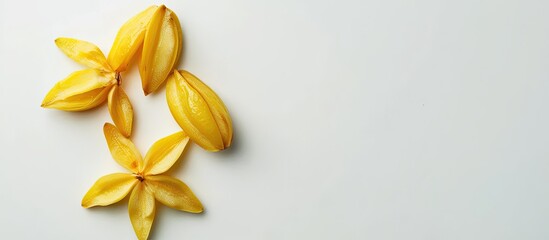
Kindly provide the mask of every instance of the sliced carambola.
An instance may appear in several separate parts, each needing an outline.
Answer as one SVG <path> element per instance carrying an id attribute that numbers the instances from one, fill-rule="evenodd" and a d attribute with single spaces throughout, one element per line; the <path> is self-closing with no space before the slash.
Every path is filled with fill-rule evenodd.
<path id="1" fill-rule="evenodd" d="M 75 61 L 85 66 L 109 72 L 113 72 L 107 61 L 102 51 L 95 45 L 89 42 L 81 40 L 70 38 L 57 38 L 55 42 L 59 49 L 63 51 L 66 55 Z"/>
<path id="2" fill-rule="evenodd" d="M 141 77 L 143 90 L 146 96 L 158 89 L 167 78 L 177 63 L 179 58 L 182 46 L 182 36 L 180 24 L 178 19 L 174 12 L 162 5 L 156 9 L 150 21 L 146 31 L 143 46 L 142 53 L 139 60 L 139 70 Z"/>
<path id="3" fill-rule="evenodd" d="M 114 73 L 106 72 L 96 69 L 85 69 L 73 73 L 66 78 L 58 82 L 48 93 L 44 99 L 41 106 L 47 108 L 51 108 L 68 111 L 81 111 L 93 108 L 104 102 L 107 98 L 110 89 L 116 82 Z"/>
<path id="4" fill-rule="evenodd" d="M 169 108 L 173 116 L 182 129 L 186 132 L 193 141 L 203 148 L 209 151 L 218 151 L 227 148 L 231 145 L 233 131 L 231 118 L 223 102 L 215 92 L 201 81 L 197 77 L 186 71 L 180 71 L 174 70 L 173 74 L 169 77 L 166 88 L 166 95 Z"/>
<path id="5" fill-rule="evenodd" d="M 129 99 L 127 95 L 122 88 L 117 85 L 114 85 L 111 90 L 108 97 L 108 106 L 109 112 L 113 121 L 120 131 L 126 138 L 131 136 L 133 121 L 133 108 Z"/>
<path id="6" fill-rule="evenodd" d="M 125 71 L 129 63 L 134 55 L 142 45 L 145 36 L 145 32 L 151 18 L 158 7 L 153 5 L 135 16 L 126 22 L 119 30 L 109 53 L 108 62 L 115 72 L 121 72 Z"/>

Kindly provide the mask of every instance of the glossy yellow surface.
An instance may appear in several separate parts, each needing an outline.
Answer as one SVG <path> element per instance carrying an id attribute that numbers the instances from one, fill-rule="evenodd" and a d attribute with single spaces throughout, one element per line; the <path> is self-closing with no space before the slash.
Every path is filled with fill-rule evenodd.
<path id="1" fill-rule="evenodd" d="M 221 99 L 210 87 L 205 84 L 198 78 L 189 72 L 184 70 L 179 71 L 181 75 L 191 87 L 195 89 L 204 99 L 208 105 L 213 117 L 216 122 L 220 132 L 223 142 L 225 149 L 231 145 L 233 133 L 232 125 L 232 121 L 230 117 L 229 113 L 226 107 Z"/>
<path id="2" fill-rule="evenodd" d="M 102 70 L 108 72 L 112 72 L 111 68 L 107 62 L 103 53 L 98 47 L 91 43 L 84 41 L 71 38 L 57 38 L 55 42 L 59 49 L 63 51 L 66 55 L 75 61 L 87 67 Z"/>
<path id="3" fill-rule="evenodd" d="M 147 183 L 150 188 L 154 190 L 154 195 L 157 200 L 163 204 L 172 208 L 187 212 L 195 213 L 199 213 L 203 211 L 203 207 L 194 194 L 186 184 L 179 180 L 175 178 L 161 175 L 155 176 L 148 176 Z"/>
<path id="4" fill-rule="evenodd" d="M 175 209 L 193 213 L 199 213 L 203 211 L 203 206 L 186 184 L 169 176 L 157 175 L 166 171 L 179 159 L 189 140 L 186 134 L 182 132 L 172 134 L 155 142 L 147 154 L 144 163 L 134 144 L 119 131 L 113 124 L 105 123 L 104 130 L 106 139 L 113 158 L 121 165 L 133 173 L 129 174 L 120 173 L 107 175 L 101 178 L 91 187 L 82 200 L 82 207 L 105 206 L 120 201 L 131 191 L 128 207 L 130 219 L 136 235 L 140 240 L 148 238 L 155 215 L 155 200 Z"/>
<path id="5" fill-rule="evenodd" d="M 59 38 L 54 41 L 61 51 L 72 59 L 91 68 L 74 72 L 66 78 L 58 82 L 48 93 L 44 99 L 41 106 L 47 108 L 51 108 L 68 111 L 82 111 L 90 109 L 100 105 L 107 99 L 109 91 L 116 83 L 116 75 L 111 69 L 107 62 L 105 57 L 99 48 L 91 43 L 77 39 L 67 38 Z"/>
<path id="6" fill-rule="evenodd" d="M 112 87 L 108 96 L 108 106 L 109 112 L 114 123 L 125 137 L 129 137 L 131 136 L 133 121 L 133 108 L 129 99 L 127 95 L 122 88 L 117 85 Z"/>
<path id="7" fill-rule="evenodd" d="M 161 86 L 177 63 L 182 47 L 182 36 L 180 24 L 178 19 L 174 12 L 162 5 L 156 9 L 147 27 L 143 44 L 142 52 L 140 56 L 139 67 L 142 83 L 143 90 L 146 96 L 155 91 Z"/>
<path id="8" fill-rule="evenodd" d="M 150 7 L 128 20 L 119 30 L 109 53 L 108 60 L 109 65 L 117 72 L 121 72 L 125 71 L 132 58 L 134 55 L 142 45 L 147 26 L 153 14 L 158 7 L 156 6 L 150 6 Z"/>
<path id="9" fill-rule="evenodd" d="M 137 186 L 133 190 L 130 196 L 128 204 L 128 210 L 130 219 L 135 233 L 139 240 L 143 240 L 147 239 L 149 235 L 152 225 L 154 221 L 156 210 L 155 202 L 155 198 L 152 192 L 150 191 L 145 182 L 139 182 Z"/>
<path id="10" fill-rule="evenodd" d="M 178 132 L 157 141 L 149 150 L 146 155 L 144 160 L 145 164 L 143 170 L 147 175 L 154 175 L 163 173 L 169 169 L 178 159 L 185 148 L 190 138 L 183 132 Z"/>
<path id="11" fill-rule="evenodd" d="M 142 165 L 142 160 L 141 155 L 131 140 L 127 138 L 119 131 L 117 127 L 109 123 L 105 123 L 103 129 L 104 133 L 109 149 L 114 160 L 120 165 L 132 172 L 137 172 L 141 169 Z"/>
<path id="12" fill-rule="evenodd" d="M 66 78 L 60 81 L 51 89 L 43 100 L 41 106 L 47 108 L 51 108 L 68 111 L 81 111 L 93 108 L 104 102 L 107 98 L 108 93 L 110 89 L 116 82 L 114 73 L 104 72 L 97 69 L 85 69 L 73 73 Z"/>
<path id="13" fill-rule="evenodd" d="M 86 208 L 97 206 L 104 206 L 112 204 L 117 202 L 123 199 L 132 189 L 139 181 L 132 174 L 124 173 L 114 173 L 101 177 L 93 186 L 87 193 L 84 197 L 82 201 L 82 206 Z"/>
<path id="14" fill-rule="evenodd" d="M 114 70 L 110 65 L 100 49 L 91 43 L 77 39 L 67 38 L 59 38 L 55 40 L 56 45 L 70 58 L 90 68 L 85 70 L 77 71 L 55 85 L 49 92 L 44 99 L 41 106 L 47 108 L 53 108 L 68 111 L 84 111 L 95 107 L 101 104 L 107 100 L 109 112 L 113 121 L 120 129 L 123 135 L 127 137 L 131 136 L 133 121 L 133 108 L 127 95 L 119 85 L 121 80 L 120 73 Z M 150 7 L 151 16 L 156 7 Z M 142 39 L 137 43 L 140 47 Z M 111 55 L 116 56 L 113 52 L 111 50 Z"/>
<path id="15" fill-rule="evenodd" d="M 169 77 L 166 87 L 166 93 L 168 105 L 173 116 L 180 126 L 191 139 L 193 141 L 203 148 L 209 151 L 218 151 L 229 147 L 232 141 L 232 122 L 229 114 L 222 100 L 206 85 L 195 76 L 186 71 L 179 71 L 175 70 Z"/>

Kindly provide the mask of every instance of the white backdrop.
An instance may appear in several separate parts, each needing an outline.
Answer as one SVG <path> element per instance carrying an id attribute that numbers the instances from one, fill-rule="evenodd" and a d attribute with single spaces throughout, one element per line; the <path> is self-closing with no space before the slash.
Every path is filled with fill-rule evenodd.
<path id="1" fill-rule="evenodd" d="M 186 182 L 203 202 L 206 212 L 196 216 L 160 206 L 151 239 L 468 239 L 549 239 L 549 14 L 549 1 L 528 0 L 468 0 L 460 1 L 404 0 L 374 1 L 365 0 L 197 1 L 165 1 L 180 17 L 184 35 L 184 52 L 179 67 L 194 72 L 222 96 L 234 120 L 234 147 L 221 153 L 209 153 L 193 145 L 170 173 Z M 4 239 L 133 239 L 134 235 L 127 212 L 127 201 L 106 208 L 82 209 L 80 200 L 96 179 L 108 173 L 125 171 L 111 159 L 101 128 L 110 119 L 106 106 L 84 113 L 69 113 L 39 108 L 42 99 L 54 83 L 81 67 L 58 51 L 53 39 L 62 36 L 93 41 L 107 54 L 120 25 L 152 2 L 128 0 L 67 1 L 1 1 L 0 12 L 0 191 L 0 236 Z M 144 98 L 136 66 L 123 75 L 125 88 L 134 105 L 136 116 L 134 141 L 143 154 L 155 140 L 179 130 L 167 107 L 164 87 L 156 94 Z"/>

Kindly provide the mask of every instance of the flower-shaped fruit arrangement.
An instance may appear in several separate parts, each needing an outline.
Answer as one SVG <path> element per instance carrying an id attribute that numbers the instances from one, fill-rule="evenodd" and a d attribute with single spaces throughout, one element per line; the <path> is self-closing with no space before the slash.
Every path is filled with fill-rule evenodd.
<path id="1" fill-rule="evenodd" d="M 133 109 L 127 96 L 120 86 L 121 80 L 121 73 L 125 71 L 133 57 L 141 49 L 139 64 L 139 70 L 142 81 L 143 90 L 146 95 L 157 90 L 166 79 L 178 62 L 182 46 L 182 34 L 179 21 L 174 12 L 163 5 L 159 7 L 153 5 L 130 19 L 120 28 L 107 59 L 98 47 L 88 42 L 69 38 L 59 38 L 55 41 L 57 45 L 68 57 L 90 68 L 85 70 L 77 71 L 67 77 L 56 84 L 45 97 L 42 103 L 42 107 L 51 108 L 68 111 L 82 111 L 97 107 L 108 99 L 109 111 L 114 122 L 124 135 L 130 137 L 133 119 Z"/>
<path id="2" fill-rule="evenodd" d="M 104 134 L 112 156 L 119 164 L 132 173 L 116 173 L 107 175 L 100 178 L 85 195 L 82 201 L 82 206 L 86 208 L 97 206 L 106 206 L 120 201 L 131 191 L 128 207 L 130 219 L 135 232 L 139 239 L 147 239 L 155 216 L 155 199 L 165 205 L 178 210 L 194 213 L 200 213 L 203 209 L 202 205 L 186 184 L 175 178 L 163 175 L 179 158 L 190 139 L 182 131 L 163 138 L 154 143 L 145 156 L 144 161 L 132 141 L 122 135 L 114 125 L 108 123 L 104 124 Z"/>
<path id="3" fill-rule="evenodd" d="M 94 108 L 107 101 L 109 113 L 115 125 L 106 122 L 103 129 L 111 154 L 116 161 L 131 172 L 127 174 L 119 173 L 104 176 L 97 181 L 82 200 L 82 207 L 105 206 L 119 201 L 131 192 L 129 203 L 130 220 L 139 239 L 147 239 L 154 219 L 156 201 L 179 210 L 195 213 L 201 213 L 203 208 L 200 202 L 183 182 L 171 177 L 160 175 L 169 169 L 178 159 L 189 141 L 194 142 L 207 151 L 216 152 L 227 148 L 231 145 L 233 132 L 231 118 L 223 102 L 215 92 L 190 72 L 176 69 L 182 48 L 182 33 L 179 20 L 173 11 L 163 5 L 149 7 L 129 20 L 120 28 L 107 58 L 97 46 L 86 41 L 69 38 L 58 38 L 54 42 L 67 56 L 88 68 L 73 73 L 59 82 L 51 89 L 42 102 L 42 107 L 70 111 L 82 111 Z M 132 134 L 133 108 L 128 96 L 121 87 L 122 75 L 135 57 L 138 64 L 144 94 L 147 95 L 158 90 L 167 79 L 166 96 L 170 111 L 183 131 L 174 134 L 157 141 L 142 160 L 141 155 L 129 138 Z"/>

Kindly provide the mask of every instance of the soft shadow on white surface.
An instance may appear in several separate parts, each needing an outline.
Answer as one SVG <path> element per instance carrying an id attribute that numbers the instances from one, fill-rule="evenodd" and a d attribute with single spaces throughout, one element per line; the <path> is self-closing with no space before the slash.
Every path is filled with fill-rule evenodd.
<path id="1" fill-rule="evenodd" d="M 168 174 L 184 181 L 201 200 L 208 212 L 200 216 L 161 207 L 151 236 L 155 239 L 412 239 L 549 239 L 549 187 L 549 147 L 549 80 L 549 2 L 530 0 L 445 1 L 423 0 L 262 1 L 248 0 L 183 1 L 162 2 L 179 14 L 184 36 L 184 51 L 178 68 L 189 70 L 214 89 L 225 102 L 234 120 L 234 143 L 230 149 L 212 154 L 193 144 Z M 152 3 L 147 1 L 78 1 L 55 0 L 38 2 L 0 1 L 0 148 L 1 152 L 0 183 L 0 236 L 7 239 L 126 239 L 135 238 L 127 213 L 127 199 L 118 205 L 89 211 L 80 206 L 81 198 L 97 179 L 106 174 L 125 171 L 112 160 L 102 132 L 103 123 L 111 121 L 105 106 L 85 113 L 68 113 L 39 108 L 42 98 L 57 81 L 82 68 L 60 52 L 52 41 L 58 36 L 73 37 L 96 43 L 106 55 L 119 27 L 132 16 Z M 164 85 L 158 93 L 144 97 L 135 63 L 124 76 L 123 87 L 134 105 L 136 122 L 132 139 L 143 155 L 155 141 L 180 130 L 167 108 Z"/>

